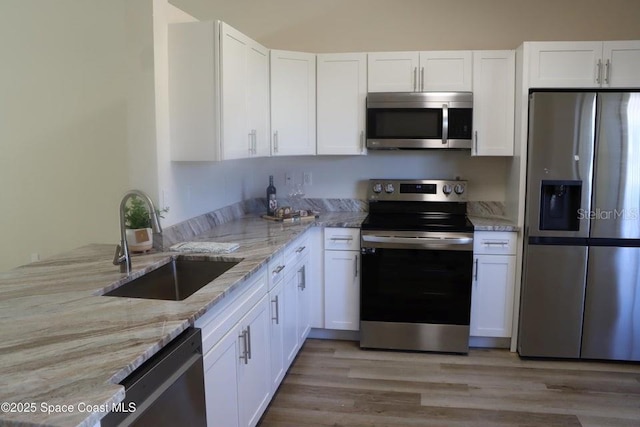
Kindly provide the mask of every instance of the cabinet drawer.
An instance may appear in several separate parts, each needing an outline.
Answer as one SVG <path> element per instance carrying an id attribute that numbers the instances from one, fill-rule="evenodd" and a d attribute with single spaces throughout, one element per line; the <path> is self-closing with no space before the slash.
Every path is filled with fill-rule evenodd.
<path id="1" fill-rule="evenodd" d="M 324 248 L 327 250 L 360 250 L 360 229 L 352 228 L 325 228 L 324 233 Z"/>
<path id="2" fill-rule="evenodd" d="M 232 294 L 226 297 L 228 302 L 226 305 L 224 300 L 219 302 L 204 315 L 195 322 L 195 326 L 202 329 L 203 354 L 205 354 L 259 301 L 267 294 L 267 289 L 264 268 L 254 276 L 246 284 L 240 285 L 239 293 L 237 296 L 232 290 Z"/>
<path id="3" fill-rule="evenodd" d="M 482 231 L 484 232 L 474 232 L 474 254 L 489 254 L 512 255 L 516 254 L 517 232 Z"/>
<path id="4" fill-rule="evenodd" d="M 292 267 L 309 254 L 310 250 L 308 249 L 310 248 L 308 240 L 305 233 L 300 237 L 290 244 L 287 247 L 285 251 L 285 263 L 288 267 Z"/>
<path id="5" fill-rule="evenodd" d="M 284 251 L 280 251 L 272 257 L 268 264 L 267 270 L 268 282 L 268 289 L 271 290 L 278 282 L 284 278 L 286 267 Z"/>

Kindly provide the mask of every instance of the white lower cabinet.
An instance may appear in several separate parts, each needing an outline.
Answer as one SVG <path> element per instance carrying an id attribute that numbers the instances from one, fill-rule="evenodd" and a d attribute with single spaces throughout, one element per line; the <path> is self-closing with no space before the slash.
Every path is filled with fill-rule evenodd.
<path id="1" fill-rule="evenodd" d="M 266 408 L 272 395 L 270 368 L 270 314 L 266 283 L 266 276 L 263 272 L 247 286 L 248 290 L 206 324 L 196 324 L 203 329 L 203 341 L 205 381 L 205 392 L 208 426 L 255 426 Z"/>
<path id="2" fill-rule="evenodd" d="M 205 394 L 208 426 L 225 427 L 233 426 L 252 427 L 256 425 L 308 335 L 311 327 L 312 294 L 316 281 L 310 279 L 310 240 L 306 233 L 279 253 L 273 256 L 268 266 L 253 275 L 249 281 L 237 286 L 221 301 L 194 324 L 202 329 L 205 379 Z"/>
<path id="3" fill-rule="evenodd" d="M 325 304 L 325 329 L 359 331 L 360 264 L 359 239 L 359 229 L 327 228 L 325 232 L 325 252 L 324 271 L 325 287 L 324 292 Z"/>
<path id="4" fill-rule="evenodd" d="M 515 249 L 516 233 L 510 232 L 490 232 L 476 232 L 474 238 L 474 261 L 470 329 L 470 336 L 506 338 L 511 337 L 515 279 L 515 268 L 516 262 Z"/>
<path id="5" fill-rule="evenodd" d="M 284 301 L 283 296 L 283 281 L 280 281 L 274 288 L 269 291 L 270 309 L 270 325 L 271 369 L 271 391 L 275 392 L 282 380 L 286 371 L 284 363 L 284 332 L 283 305 Z"/>

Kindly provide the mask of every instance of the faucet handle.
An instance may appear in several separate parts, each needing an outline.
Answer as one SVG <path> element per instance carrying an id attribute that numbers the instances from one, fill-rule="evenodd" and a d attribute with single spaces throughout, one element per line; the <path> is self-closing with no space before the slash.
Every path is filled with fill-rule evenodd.
<path id="1" fill-rule="evenodd" d="M 120 245 L 116 245 L 116 250 L 114 255 L 113 264 L 116 265 L 120 265 L 122 262 L 122 249 Z"/>

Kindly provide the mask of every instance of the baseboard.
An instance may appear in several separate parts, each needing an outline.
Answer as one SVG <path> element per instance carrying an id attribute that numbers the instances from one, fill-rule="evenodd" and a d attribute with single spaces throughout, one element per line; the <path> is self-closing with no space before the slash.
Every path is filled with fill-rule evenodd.
<path id="1" fill-rule="evenodd" d="M 317 328 L 312 328 L 309 333 L 308 338 L 318 339 L 356 341 L 360 341 L 360 335 L 359 331 L 334 330 Z M 475 337 L 473 336 L 469 338 L 469 348 L 510 348 L 511 338 L 483 337 Z"/>
<path id="2" fill-rule="evenodd" d="M 359 341 L 360 337 L 359 331 L 332 330 L 326 329 L 312 328 L 307 338 L 322 339 L 342 340 L 351 341 Z"/>
<path id="3" fill-rule="evenodd" d="M 473 336 L 469 338 L 469 347 L 486 348 L 510 348 L 511 338 L 485 337 L 475 337 Z"/>

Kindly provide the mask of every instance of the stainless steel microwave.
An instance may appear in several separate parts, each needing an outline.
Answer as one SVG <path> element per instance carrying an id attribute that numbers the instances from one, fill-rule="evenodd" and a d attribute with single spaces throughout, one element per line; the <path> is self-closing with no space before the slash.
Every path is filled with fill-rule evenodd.
<path id="1" fill-rule="evenodd" d="M 472 149 L 472 139 L 473 96 L 471 92 L 410 92 L 408 93 L 369 93 L 366 102 L 366 145 L 368 149 Z"/>

